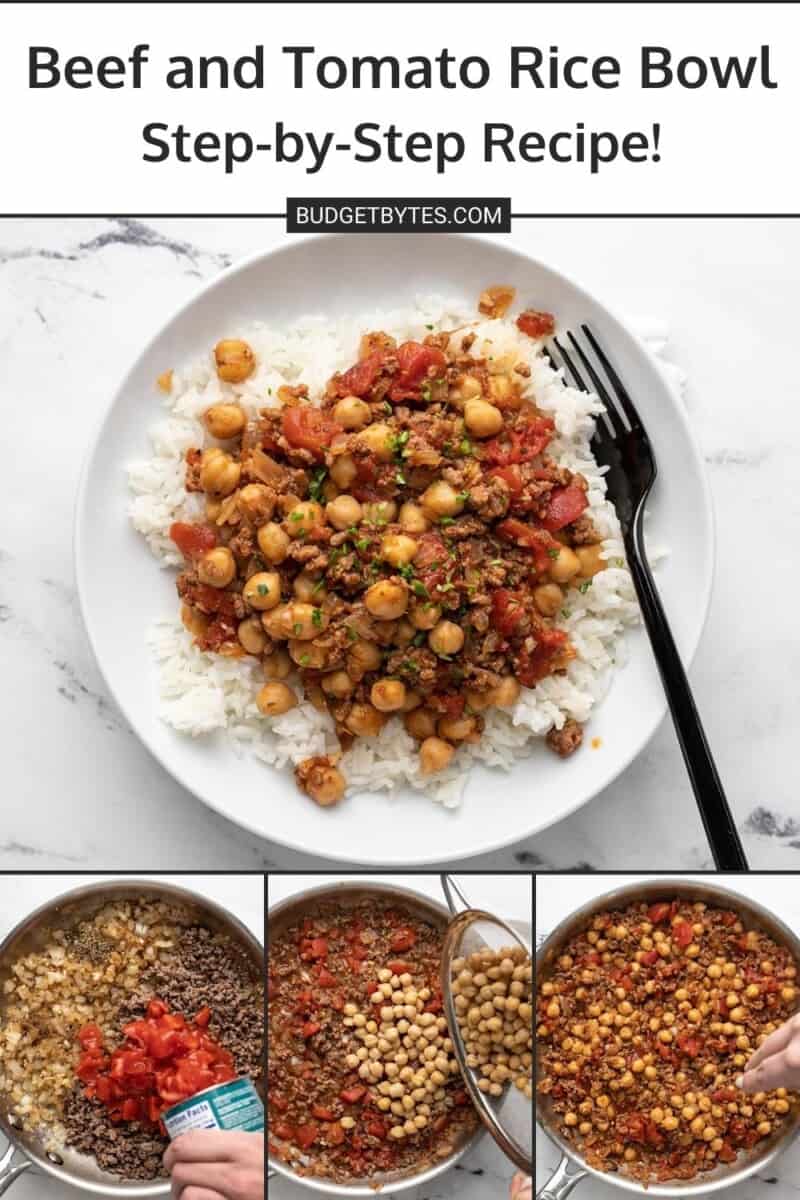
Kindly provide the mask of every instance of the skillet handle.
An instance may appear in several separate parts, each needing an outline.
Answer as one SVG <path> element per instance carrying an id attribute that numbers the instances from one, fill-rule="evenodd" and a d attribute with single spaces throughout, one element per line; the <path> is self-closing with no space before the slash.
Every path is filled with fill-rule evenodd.
<path id="1" fill-rule="evenodd" d="M 454 918 L 461 910 L 457 902 L 460 901 L 464 910 L 468 909 L 472 907 L 466 898 L 453 877 L 445 872 L 440 875 L 440 880 L 445 899 L 451 914 Z"/>
<path id="2" fill-rule="evenodd" d="M 573 1161 L 564 1155 L 550 1178 L 544 1186 L 537 1194 L 537 1200 L 564 1200 L 581 1180 L 589 1173 L 579 1168 L 570 1174 L 568 1168 Z"/>
<path id="3" fill-rule="evenodd" d="M 4 1195 L 19 1175 L 23 1173 L 33 1165 L 30 1161 L 20 1154 L 11 1142 L 0 1159 L 0 1196 Z M 17 1161 L 13 1162 L 16 1156 Z"/>

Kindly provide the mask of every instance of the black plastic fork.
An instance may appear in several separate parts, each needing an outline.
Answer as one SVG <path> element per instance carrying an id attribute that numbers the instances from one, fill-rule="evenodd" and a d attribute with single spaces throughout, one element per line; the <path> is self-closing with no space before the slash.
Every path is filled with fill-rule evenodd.
<path id="1" fill-rule="evenodd" d="M 726 871 L 747 871 L 748 865 L 679 655 L 646 556 L 643 528 L 645 505 L 656 478 L 657 466 L 650 440 L 630 396 L 589 326 L 581 325 L 581 331 L 610 385 L 610 391 L 590 356 L 572 330 L 566 334 L 570 349 L 556 337 L 547 349 L 552 363 L 559 366 L 554 347 L 578 389 L 594 391 L 604 403 L 606 420 L 598 418 L 592 446 L 597 463 L 607 468 L 606 479 L 608 494 L 618 513 L 632 577 L 698 807 L 717 868 Z"/>

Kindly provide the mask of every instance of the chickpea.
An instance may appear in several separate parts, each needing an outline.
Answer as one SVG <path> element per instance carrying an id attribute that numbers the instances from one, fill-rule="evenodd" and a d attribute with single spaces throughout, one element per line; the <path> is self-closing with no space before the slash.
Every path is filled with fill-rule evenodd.
<path id="1" fill-rule="evenodd" d="M 436 736 L 430 736 L 423 740 L 420 749 L 420 761 L 423 774 L 432 774 L 447 768 L 454 754 L 454 747 L 449 743 Z"/>
<path id="2" fill-rule="evenodd" d="M 405 617 L 399 619 L 391 643 L 400 648 L 405 648 L 411 643 L 416 635 L 416 631 L 413 626 L 407 618 Z"/>
<path id="3" fill-rule="evenodd" d="M 504 420 L 502 412 L 492 404 L 485 400 L 476 398 L 467 400 L 464 409 L 464 422 L 468 430 L 477 438 L 485 438 L 495 436 L 503 428 Z"/>
<path id="4" fill-rule="evenodd" d="M 465 695 L 468 708 L 473 712 L 481 712 L 492 706 L 489 691 L 480 691 L 473 689 L 467 689 Z"/>
<path id="5" fill-rule="evenodd" d="M 256 364 L 254 352 L 247 342 L 239 339 L 223 339 L 217 343 L 214 349 L 214 353 L 218 377 L 227 383 L 241 383 L 252 374 Z"/>
<path id="6" fill-rule="evenodd" d="M 337 699 L 343 699 L 352 694 L 355 684 L 345 670 L 337 670 L 328 675 L 324 676 L 321 682 L 322 689 L 326 694 L 334 696 Z"/>
<path id="7" fill-rule="evenodd" d="M 362 518 L 362 506 L 353 496 L 343 493 L 327 504 L 325 511 L 327 519 L 334 528 L 341 531 L 358 524 Z"/>
<path id="8" fill-rule="evenodd" d="M 197 574 L 201 583 L 217 588 L 225 588 L 232 580 L 236 572 L 236 566 L 233 554 L 228 547 L 217 547 L 206 552 L 197 560 Z"/>
<path id="9" fill-rule="evenodd" d="M 409 612 L 409 620 L 416 630 L 432 630 L 441 618 L 442 611 L 440 606 L 427 601 L 414 603 Z"/>
<path id="10" fill-rule="evenodd" d="M 406 688 L 406 697 L 401 709 L 402 713 L 408 713 L 416 709 L 421 706 L 423 701 L 420 693 Z"/>
<path id="11" fill-rule="evenodd" d="M 408 589 L 404 582 L 400 580 L 391 579 L 378 581 L 367 590 L 364 596 L 365 608 L 375 617 L 381 620 L 390 620 L 398 618 L 406 612 L 408 605 Z"/>
<path id="12" fill-rule="evenodd" d="M 239 405 L 231 403 L 222 403 L 211 406 L 204 414 L 203 420 L 206 427 L 211 435 L 220 440 L 228 440 L 240 434 L 246 424 L 246 417 Z"/>
<path id="13" fill-rule="evenodd" d="M 404 531 L 408 533 L 420 533 L 426 531 L 430 526 L 421 507 L 413 501 L 406 501 L 400 507 L 398 520 Z"/>
<path id="14" fill-rule="evenodd" d="M 259 710 L 263 715 L 272 717 L 279 716 L 297 706 L 298 701 L 295 692 L 283 682 L 269 682 L 262 687 L 256 698 L 256 703 Z"/>
<path id="15" fill-rule="evenodd" d="M 393 459 L 392 430 L 388 425 L 379 422 L 370 425 L 358 434 L 358 444 L 363 447 L 380 462 L 389 462 Z"/>
<path id="16" fill-rule="evenodd" d="M 534 602 L 541 615 L 554 617 L 559 611 L 563 603 L 563 593 L 561 587 L 556 583 L 548 583 L 537 586 L 533 593 Z"/>
<path id="17" fill-rule="evenodd" d="M 435 654 L 442 656 L 450 656 L 459 652 L 464 644 L 464 633 L 460 626 L 448 620 L 440 620 L 428 635 L 428 644 Z"/>
<path id="18" fill-rule="evenodd" d="M 305 602 L 297 601 L 290 604 L 287 619 L 289 625 L 291 636 L 295 639 L 303 641 L 315 638 L 327 627 L 328 621 L 327 614 L 320 608 Z"/>
<path id="19" fill-rule="evenodd" d="M 320 671 L 326 669 L 327 663 L 326 650 L 312 640 L 295 639 L 290 637 L 288 644 L 288 652 L 291 659 L 295 664 L 305 670 Z"/>
<path id="20" fill-rule="evenodd" d="M 569 547 L 561 546 L 556 557 L 552 562 L 550 569 L 551 578 L 557 583 L 562 584 L 569 582 L 580 570 L 580 561 L 575 553 Z"/>
<path id="21" fill-rule="evenodd" d="M 603 557 L 603 547 L 601 543 L 579 546 L 574 550 L 580 564 L 580 578 L 585 579 L 591 578 L 608 567 L 608 561 Z"/>
<path id="22" fill-rule="evenodd" d="M 343 797 L 345 790 L 345 779 L 337 768 L 326 763 L 320 763 L 313 766 L 302 783 L 307 793 L 319 806 L 324 807 L 335 805 Z"/>
<path id="23" fill-rule="evenodd" d="M 512 676 L 504 676 L 496 686 L 489 690 L 490 702 L 493 706 L 503 708 L 509 707 L 516 703 L 521 689 L 517 680 Z"/>
<path id="24" fill-rule="evenodd" d="M 285 527 L 291 539 L 295 539 L 308 536 L 314 528 L 323 523 L 324 515 L 321 507 L 316 501 L 305 501 L 294 506 L 290 511 L 286 519 Z"/>
<path id="25" fill-rule="evenodd" d="M 270 522 L 258 528 L 257 541 L 261 555 L 271 564 L 276 565 L 284 561 L 287 555 L 290 543 L 290 539 L 280 525 L 274 522 Z"/>
<path id="26" fill-rule="evenodd" d="M 367 502 L 363 507 L 363 519 L 366 523 L 376 525 L 385 525 L 393 521 L 397 514 L 397 507 L 394 501 L 390 500 Z"/>
<path id="27" fill-rule="evenodd" d="M 263 666 L 265 674 L 268 680 L 282 680 L 288 677 L 292 670 L 292 662 L 288 653 L 282 649 L 277 649 L 263 659 Z"/>
<path id="28" fill-rule="evenodd" d="M 463 510 L 463 503 L 452 486 L 443 480 L 433 482 L 422 494 L 421 502 L 424 515 L 434 522 L 442 517 L 453 517 Z"/>
<path id="29" fill-rule="evenodd" d="M 382 659 L 381 651 L 375 643 L 361 640 L 352 645 L 347 656 L 347 663 L 350 674 L 359 679 L 367 672 L 375 670 L 381 665 Z"/>
<path id="30" fill-rule="evenodd" d="M 366 703 L 354 703 L 344 722 L 346 728 L 356 736 L 365 737 L 378 736 L 387 719 L 383 714 L 371 705 Z"/>
<path id="31" fill-rule="evenodd" d="M 274 494 L 269 488 L 262 484 L 246 484 L 238 493 L 237 502 L 240 513 L 249 520 L 260 525 L 270 520 L 274 510 Z"/>
<path id="32" fill-rule="evenodd" d="M 181 620 L 185 628 L 195 637 L 202 637 L 206 634 L 211 619 L 205 614 L 184 603 L 181 607 Z"/>
<path id="33" fill-rule="evenodd" d="M 266 644 L 266 635 L 259 617 L 248 617 L 239 623 L 237 631 L 238 638 L 240 643 L 247 653 L 258 656 L 262 653 Z"/>
<path id="34" fill-rule="evenodd" d="M 415 539 L 405 534 L 390 534 L 384 536 L 381 543 L 381 556 L 393 565 L 399 567 L 410 563 L 414 558 L 418 549 L 418 544 Z"/>
<path id="35" fill-rule="evenodd" d="M 258 572 L 248 579 L 243 590 L 244 599 L 253 608 L 259 611 L 265 611 L 274 608 L 280 602 L 281 594 L 281 583 L 280 576 L 275 572 Z"/>
<path id="36" fill-rule="evenodd" d="M 512 379 L 509 374 L 501 373 L 490 377 L 489 384 L 490 397 L 498 407 L 503 408 L 514 407 L 515 391 Z"/>
<path id="37" fill-rule="evenodd" d="M 288 619 L 290 606 L 285 603 L 277 604 L 272 610 L 263 611 L 261 618 L 262 626 L 272 640 L 286 640 L 290 635 L 290 628 Z"/>
<path id="38" fill-rule="evenodd" d="M 314 576 L 303 571 L 293 579 L 292 587 L 293 593 L 298 600 L 309 603 L 319 603 L 324 597 L 326 593 L 323 579 L 315 579 Z"/>
<path id="39" fill-rule="evenodd" d="M 356 477 L 357 473 L 357 468 L 353 457 L 348 453 L 344 453 L 335 458 L 329 470 L 329 476 L 338 487 L 344 490 L 351 484 Z"/>
<path id="40" fill-rule="evenodd" d="M 382 712 L 392 712 L 402 709 L 406 698 L 406 689 L 403 682 L 393 679 L 383 679 L 375 682 L 372 686 L 370 694 L 371 701 L 375 708 Z"/>
<path id="41" fill-rule="evenodd" d="M 204 491 L 218 497 L 229 495 L 236 489 L 239 483 L 241 472 L 241 465 L 233 460 L 231 456 L 217 447 L 211 447 L 203 451 L 199 477 L 200 485 Z"/>
<path id="42" fill-rule="evenodd" d="M 333 418 L 344 430 L 353 431 L 359 430 L 370 423 L 372 418 L 370 407 L 365 401 L 353 395 L 343 397 L 333 408 Z"/>
<path id="43" fill-rule="evenodd" d="M 433 738 L 436 732 L 436 715 L 428 709 L 418 708 L 406 714 L 404 721 L 404 726 L 409 735 L 421 741 L 428 738 Z"/>
<path id="44" fill-rule="evenodd" d="M 437 731 L 440 737 L 455 741 L 471 740 L 477 729 L 477 722 L 473 716 L 463 716 L 461 717 L 441 717 L 437 723 Z"/>

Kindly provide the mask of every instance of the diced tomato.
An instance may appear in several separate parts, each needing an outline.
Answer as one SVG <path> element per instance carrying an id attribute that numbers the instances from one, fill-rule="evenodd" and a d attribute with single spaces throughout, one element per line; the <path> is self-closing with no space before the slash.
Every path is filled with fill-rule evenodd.
<path id="1" fill-rule="evenodd" d="M 326 958 L 328 954 L 328 943 L 326 939 L 322 938 L 314 938 L 312 939 L 303 939 L 300 944 L 300 956 L 304 961 L 308 961 Z"/>
<path id="2" fill-rule="evenodd" d="M 672 935 L 678 946 L 685 948 L 692 942 L 693 932 L 691 925 L 687 922 L 683 921 L 677 921 L 672 928 Z"/>
<path id="3" fill-rule="evenodd" d="M 721 911 L 719 914 L 719 918 L 722 923 L 728 926 L 735 924 L 738 919 L 737 914 L 731 911 Z"/>
<path id="4" fill-rule="evenodd" d="M 194 1023 L 201 1028 L 206 1028 L 210 1022 L 211 1014 L 211 1009 L 207 1006 L 203 1006 L 195 1016 Z"/>
<path id="5" fill-rule="evenodd" d="M 712 1093 L 712 1100 L 718 1102 L 729 1102 L 736 1101 L 739 1097 L 740 1093 L 732 1087 L 718 1089 Z"/>
<path id="6" fill-rule="evenodd" d="M 723 1142 L 723 1144 L 717 1155 L 722 1162 L 729 1163 L 735 1162 L 738 1156 L 736 1151 L 732 1148 L 728 1142 Z"/>
<path id="7" fill-rule="evenodd" d="M 340 396 L 353 395 L 362 397 L 368 393 L 374 385 L 380 374 L 386 358 L 385 352 L 378 350 L 372 352 L 346 371 L 335 380 L 336 391 Z"/>
<path id="8" fill-rule="evenodd" d="M 515 323 L 521 332 L 535 339 L 551 336 L 555 330 L 555 319 L 553 315 L 547 312 L 532 309 L 527 309 L 518 315 Z"/>
<path id="9" fill-rule="evenodd" d="M 499 522 L 496 528 L 498 534 L 522 548 L 531 552 L 533 556 L 536 573 L 544 573 L 549 569 L 554 558 L 558 557 L 561 547 L 548 530 L 536 528 L 511 516 Z"/>
<path id="10" fill-rule="evenodd" d="M 654 924 L 660 923 L 668 917 L 670 910 L 670 904 L 661 902 L 650 906 L 647 911 L 647 916 L 649 921 Z"/>
<path id="11" fill-rule="evenodd" d="M 82 1027 L 78 1034 L 78 1038 L 80 1045 L 86 1049 L 100 1047 L 103 1045 L 103 1034 L 100 1028 L 95 1024 L 88 1024 Z"/>
<path id="12" fill-rule="evenodd" d="M 491 594 L 491 621 L 493 628 L 505 638 L 512 638 L 525 616 L 525 598 L 522 592 L 497 587 Z"/>
<path id="13" fill-rule="evenodd" d="M 320 963 L 316 969 L 318 982 L 321 987 L 328 988 L 337 986 L 337 979 Z"/>
<path id="14" fill-rule="evenodd" d="M 270 1125 L 271 1131 L 277 1137 L 286 1141 L 295 1141 L 296 1135 L 296 1129 L 291 1125 L 284 1122 L 275 1123 Z"/>
<path id="15" fill-rule="evenodd" d="M 297 1127 L 295 1135 L 296 1144 L 302 1148 L 307 1149 L 312 1145 L 319 1135 L 319 1128 L 313 1122 Z"/>
<path id="16" fill-rule="evenodd" d="M 378 1138 L 382 1140 L 386 1137 L 387 1131 L 385 1124 L 381 1121 L 376 1119 L 369 1122 L 365 1125 L 365 1132 L 371 1136 Z"/>
<path id="17" fill-rule="evenodd" d="M 435 1013 L 441 1012 L 443 1008 L 443 1000 L 441 992 L 438 988 L 424 1006 L 424 1012 Z"/>
<path id="18" fill-rule="evenodd" d="M 677 1042 L 679 1049 L 687 1056 L 695 1059 L 702 1049 L 702 1043 L 699 1038 L 693 1036 L 685 1033 L 678 1034 Z"/>
<path id="19" fill-rule="evenodd" d="M 460 1089 L 454 1092 L 452 1098 L 454 1106 L 459 1107 L 466 1105 L 468 1102 L 468 1096 L 465 1090 Z"/>
<path id="20" fill-rule="evenodd" d="M 417 939 L 416 933 L 409 927 L 398 929 L 393 935 L 390 940 L 390 948 L 394 951 L 403 952 L 412 949 L 416 943 Z"/>
<path id="21" fill-rule="evenodd" d="M 321 1025 L 316 1022 L 310 1021 L 303 1024 L 302 1029 L 302 1037 L 307 1040 L 314 1036 L 321 1029 Z"/>
<path id="22" fill-rule="evenodd" d="M 537 644 L 531 652 L 524 645 L 517 659 L 515 674 L 524 687 L 531 687 L 551 673 L 554 661 L 567 642 L 567 635 L 563 630 L 544 628 L 537 630 Z"/>
<path id="23" fill-rule="evenodd" d="M 417 551 L 414 558 L 414 571 L 417 579 L 423 584 L 430 596 L 436 588 L 445 581 L 448 566 L 450 559 L 446 545 L 440 536 L 434 532 L 425 532 L 417 540 Z"/>
<path id="24" fill-rule="evenodd" d="M 654 1121 L 651 1120 L 647 1122 L 646 1134 L 645 1134 L 647 1143 L 656 1147 L 663 1145 L 664 1139 L 663 1135 L 659 1132 L 658 1128 Z"/>
<path id="25" fill-rule="evenodd" d="M 288 1100 L 278 1093 L 272 1091 L 270 1095 L 270 1104 L 276 1109 L 281 1112 L 285 1112 L 288 1110 L 289 1104 Z"/>
<path id="26" fill-rule="evenodd" d="M 633 1113 L 624 1113 L 617 1119 L 615 1127 L 617 1133 L 623 1139 L 639 1143 L 644 1143 L 646 1135 L 647 1123 L 645 1119 L 641 1114 Z"/>
<path id="27" fill-rule="evenodd" d="M 190 559 L 198 556 L 215 547 L 217 543 L 217 537 L 215 531 L 208 526 L 179 522 L 175 522 L 170 527 L 169 536 L 186 559 Z"/>
<path id="28" fill-rule="evenodd" d="M 319 1120 L 331 1122 L 336 1120 L 336 1115 L 328 1108 L 318 1104 L 314 1104 L 312 1107 L 312 1115 Z"/>
<path id="29" fill-rule="evenodd" d="M 544 451 L 554 435 L 555 427 L 551 417 L 535 417 L 508 430 L 501 435 L 485 442 L 482 447 L 481 456 L 482 461 L 498 467 L 506 467 L 532 461 Z"/>
<path id="30" fill-rule="evenodd" d="M 499 478 L 505 483 L 508 490 L 512 497 L 519 495 L 522 491 L 524 486 L 522 477 L 519 466 L 515 464 L 505 466 L 498 466 L 491 469 L 487 473 L 489 477 Z"/>
<path id="31" fill-rule="evenodd" d="M 344 432 L 342 427 L 318 409 L 309 405 L 297 405 L 283 409 L 282 417 L 282 432 L 290 446 L 307 450 L 314 454 L 317 458 L 322 458 L 326 447 L 330 445 L 335 434 Z"/>
<path id="32" fill-rule="evenodd" d="M 556 532 L 577 520 L 588 506 L 588 500 L 586 492 L 573 483 L 565 487 L 556 489 L 550 494 L 547 510 L 542 522 L 545 528 L 550 532 Z"/>
<path id="33" fill-rule="evenodd" d="M 425 381 L 438 373 L 443 374 L 447 364 L 446 357 L 442 351 L 435 347 L 412 341 L 400 344 L 396 351 L 398 366 L 389 394 L 391 400 L 395 402 L 418 398 Z"/>
<path id="34" fill-rule="evenodd" d="M 654 965 L 657 961 L 659 957 L 657 951 L 654 950 L 643 953 L 640 961 L 644 964 L 650 966 Z"/>
<path id="35" fill-rule="evenodd" d="M 466 704 L 466 697 L 462 694 L 451 692 L 435 692 L 428 695 L 428 705 L 435 711 L 452 719 L 462 716 Z"/>
<path id="36" fill-rule="evenodd" d="M 344 1128 L 337 1122 L 326 1125 L 324 1132 L 324 1138 L 326 1143 L 330 1146 L 335 1146 L 340 1145 L 345 1141 L 346 1135 Z"/>
<path id="37" fill-rule="evenodd" d="M 392 960 L 388 962 L 387 967 L 393 974 L 400 975 L 407 973 L 411 970 L 410 964 L 403 960 Z"/>
<path id="38" fill-rule="evenodd" d="M 358 1103 L 365 1095 L 367 1088 L 357 1085 L 350 1088 L 344 1089 L 340 1092 L 340 1099 L 344 1102 L 350 1104 Z"/>

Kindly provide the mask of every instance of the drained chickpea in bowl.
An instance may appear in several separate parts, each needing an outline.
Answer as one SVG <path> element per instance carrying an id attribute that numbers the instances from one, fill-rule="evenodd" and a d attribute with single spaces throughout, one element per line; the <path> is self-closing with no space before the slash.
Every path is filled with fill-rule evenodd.
<path id="1" fill-rule="evenodd" d="M 563 621 L 570 589 L 587 587 L 607 567 L 601 537 L 589 514 L 588 481 L 548 456 L 556 425 L 527 386 L 530 369 L 516 354 L 494 355 L 463 327 L 400 343 L 381 329 L 363 334 L 356 363 L 330 377 L 320 394 L 312 397 L 304 384 L 283 386 L 259 409 L 244 398 L 261 376 L 254 348 L 241 339 L 222 339 L 213 351 L 220 392 L 201 417 L 207 442 L 186 451 L 186 491 L 203 505 L 203 517 L 174 523 L 170 534 L 185 558 L 177 583 L 184 623 L 200 650 L 262 662 L 266 678 L 252 702 L 261 719 L 291 727 L 293 709 L 307 702 L 330 716 L 338 747 L 297 766 L 297 786 L 322 807 L 336 806 L 347 790 L 346 769 L 340 760 L 358 738 L 379 739 L 388 723 L 405 730 L 422 778 L 445 774 L 463 748 L 480 743 L 491 710 L 512 710 L 523 690 L 567 669 L 576 652 Z M 546 740 L 564 758 L 581 745 L 582 725 L 570 719 Z M 553 330 L 552 317 L 529 310 L 516 320 L 522 337 L 542 337 Z M 481 311 L 491 318 L 502 316 L 514 291 L 497 286 L 483 294 Z"/>

